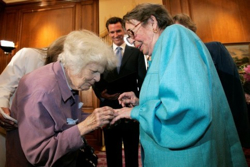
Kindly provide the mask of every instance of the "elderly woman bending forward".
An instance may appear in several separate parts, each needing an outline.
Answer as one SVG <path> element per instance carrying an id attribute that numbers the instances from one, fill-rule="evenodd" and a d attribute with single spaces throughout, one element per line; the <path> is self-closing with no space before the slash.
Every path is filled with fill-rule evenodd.
<path id="1" fill-rule="evenodd" d="M 7 133 L 7 150 L 15 150 L 7 155 L 7 167 L 49 166 L 76 166 L 77 156 L 78 150 L 85 144 L 83 139 L 86 134 L 110 122 L 113 117 L 113 109 L 108 107 L 98 108 L 94 110 L 92 114 L 84 114 L 81 110 L 82 105 L 79 101 L 79 95 L 71 92 L 88 90 L 94 83 L 100 81 L 100 74 L 107 70 L 114 68 L 116 64 L 116 60 L 110 47 L 103 42 L 98 36 L 86 30 L 74 31 L 67 35 L 64 45 L 64 50 L 59 56 L 58 61 L 40 68 L 22 78 L 19 84 L 11 109 L 13 118 L 17 119 L 18 123 L 18 129 Z"/>

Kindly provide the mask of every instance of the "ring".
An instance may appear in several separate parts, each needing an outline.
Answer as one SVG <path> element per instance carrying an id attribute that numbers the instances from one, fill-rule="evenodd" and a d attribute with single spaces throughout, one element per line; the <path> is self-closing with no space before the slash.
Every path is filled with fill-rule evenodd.
<path id="1" fill-rule="evenodd" d="M 5 123 L 1 121 L 1 124 L 4 125 L 5 125 Z"/>

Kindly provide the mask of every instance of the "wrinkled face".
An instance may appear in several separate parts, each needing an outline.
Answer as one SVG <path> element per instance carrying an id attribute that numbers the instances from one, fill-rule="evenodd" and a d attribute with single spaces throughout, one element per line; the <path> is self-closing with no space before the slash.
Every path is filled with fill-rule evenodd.
<path id="1" fill-rule="evenodd" d="M 122 45 L 124 42 L 124 38 L 123 40 L 125 32 L 123 28 L 122 27 L 121 23 L 117 22 L 119 23 L 113 24 L 109 24 L 108 27 L 109 31 L 109 35 L 115 45 L 116 44 L 118 46 Z"/>
<path id="2" fill-rule="evenodd" d="M 125 26 L 127 31 L 131 31 L 132 29 L 134 37 L 128 40 L 132 40 L 134 44 L 134 46 L 144 53 L 144 55 L 148 55 L 151 56 L 151 54 L 152 54 L 155 42 L 156 42 L 154 33 L 153 32 L 153 27 L 149 24 L 142 26 L 142 24 L 139 24 L 140 22 L 136 20 L 130 20 L 130 22 L 126 22 L 126 24 Z M 137 25 L 139 26 L 136 26 Z"/>
<path id="3" fill-rule="evenodd" d="M 104 71 L 104 67 L 97 63 L 89 63 L 83 68 L 81 73 L 78 75 L 72 75 L 72 74 L 69 69 L 66 69 L 66 74 L 68 81 L 69 84 L 72 89 L 81 90 L 79 91 L 88 90 L 93 84 L 94 86 L 94 83 L 99 81 L 100 80 L 100 76 Z"/>

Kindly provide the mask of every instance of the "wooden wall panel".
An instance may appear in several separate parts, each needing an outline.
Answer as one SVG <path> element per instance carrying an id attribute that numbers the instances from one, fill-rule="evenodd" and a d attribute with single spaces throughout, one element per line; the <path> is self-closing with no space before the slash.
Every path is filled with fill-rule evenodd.
<path id="1" fill-rule="evenodd" d="M 240 21 L 242 26 L 243 26 L 241 34 L 245 37 L 245 41 L 243 42 L 250 42 L 250 1 L 248 0 L 237 0 L 239 9 L 240 18 L 239 22 Z"/>
<path id="2" fill-rule="evenodd" d="M 91 30 L 95 32 L 95 33 L 99 33 L 99 22 L 97 18 L 99 17 L 99 6 L 96 2 L 94 5 L 93 1 L 85 1 L 87 2 L 82 2 L 82 7 L 81 5 L 82 10 L 81 15 L 81 28 L 84 29 Z M 89 17 L 90 15 L 94 17 Z"/>
<path id="3" fill-rule="evenodd" d="M 173 15 L 180 13 L 185 13 L 189 15 L 190 14 L 189 11 L 189 4 L 188 0 L 163 0 L 163 5 L 165 5 L 165 6 L 169 12 Z"/>
<path id="4" fill-rule="evenodd" d="M 37 47 L 39 48 L 48 46 L 48 44 L 52 43 L 54 40 L 63 35 L 65 35 L 69 32 L 75 29 L 74 18 L 75 17 L 74 12 L 74 6 L 68 6 L 70 7 L 56 8 L 48 8 L 40 10 L 41 9 L 34 10 L 22 11 L 20 16 L 21 20 L 20 26 L 20 44 L 19 48 L 28 47 Z"/>
<path id="5" fill-rule="evenodd" d="M 210 11 L 214 9 L 206 3 L 203 2 L 205 1 L 196 1 L 197 4 L 192 4 L 195 2 L 190 2 L 190 16 L 195 23 L 196 23 L 197 29 L 197 33 L 200 38 L 205 42 L 205 41 L 209 41 L 213 39 L 214 40 L 212 35 L 212 31 L 213 27 L 211 27 L 210 20 L 207 14 Z M 192 0 L 188 0 L 190 1 Z M 214 17 L 213 15 L 212 17 Z M 212 13 L 211 14 L 212 16 Z"/>
<path id="6" fill-rule="evenodd" d="M 231 43 L 246 42 L 248 40 L 244 34 L 247 30 L 246 24 L 242 22 L 242 18 L 247 16 L 241 14 L 241 7 L 238 1 L 228 0 L 212 1 L 214 0 L 205 0 L 201 2 L 197 3 L 197 0 L 190 0 L 190 6 L 193 20 L 197 25 L 198 31 L 197 29 L 197 34 L 202 38 L 204 42 L 213 41 L 211 40 L 220 41 L 226 43 Z"/>
<path id="7" fill-rule="evenodd" d="M 3 40 L 17 41 L 17 31 L 13 31 L 14 26 L 15 27 L 19 27 L 18 26 L 17 20 L 18 22 L 17 15 L 17 11 L 13 10 L 14 11 L 6 12 L 5 17 L 3 17 L 2 22 L 4 26 L 5 24 L 4 28 L 2 25 L 2 34 L 3 34 L 1 38 L 0 39 Z M 4 70 L 5 67 L 11 59 L 12 58 L 15 52 L 15 50 L 11 52 L 14 53 L 12 54 L 5 55 L 3 51 L 1 49 L 0 51 L 0 72 Z"/>
<path id="8" fill-rule="evenodd" d="M 27 47 L 46 47 L 53 41 L 60 36 L 68 34 L 70 31 L 84 28 L 99 33 L 99 26 L 98 21 L 99 17 L 98 10 L 98 0 L 76 0 L 76 2 L 68 2 L 64 1 L 47 3 L 45 4 L 41 2 L 33 2 L 25 4 L 13 4 L 5 6 L 5 12 L 1 14 L 0 20 L 3 17 L 3 24 L 0 25 L 0 39 L 2 39 L 14 41 L 17 47 L 12 53 L 13 56 L 20 48 Z M 2 64 L 0 61 L 0 73 L 7 64 Z M 0 52 L 0 59 L 2 55 L 4 57 L 3 52 Z"/>
<path id="9" fill-rule="evenodd" d="M 17 11 L 13 10 L 15 11 L 10 11 L 6 12 L 6 14 L 4 18 L 3 23 L 6 26 L 3 29 L 3 35 L 4 33 L 3 39 L 8 40 L 12 40 L 16 41 L 17 39 L 17 31 L 13 31 L 13 29 L 17 30 L 16 27 L 18 27 L 18 18 Z"/>
<path id="10" fill-rule="evenodd" d="M 249 10 L 250 8 L 250 4 L 249 0 L 237 0 L 239 1 L 231 0 L 216 0 L 218 1 L 210 0 L 163 0 L 163 3 L 173 16 L 178 13 L 185 13 L 189 15 L 197 25 L 197 34 L 204 42 L 215 41 L 219 41 L 223 43 L 233 43 L 250 42 L 250 14 Z"/>
<path id="11" fill-rule="evenodd" d="M 11 6 L 6 5 L 5 10 L 1 15 L 3 18 L 3 23 L 0 27 L 2 28 L 0 34 L 0 39 L 9 40 L 14 42 L 17 48 L 13 50 L 11 55 L 7 56 L 8 61 L 0 61 L 0 73 L 5 67 L 10 60 L 13 55 L 19 50 L 24 47 L 45 47 L 49 45 L 53 41 L 59 37 L 67 34 L 71 31 L 75 29 L 75 19 L 77 19 L 75 16 L 75 8 L 76 4 L 71 2 L 67 3 L 63 2 L 53 4 L 41 5 L 41 3 L 36 3 L 9 5 Z M 0 60 L 2 60 L 2 58 L 6 59 L 6 54 L 5 56 L 1 50 L 0 55 Z"/>

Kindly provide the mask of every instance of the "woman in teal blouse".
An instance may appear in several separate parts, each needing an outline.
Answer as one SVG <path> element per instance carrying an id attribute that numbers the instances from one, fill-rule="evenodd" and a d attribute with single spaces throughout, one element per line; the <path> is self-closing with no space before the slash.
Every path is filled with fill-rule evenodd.
<path id="1" fill-rule="evenodd" d="M 196 34 L 180 25 L 173 25 L 172 17 L 170 15 L 162 5 L 154 4 L 140 4 L 124 16 L 124 20 L 126 24 L 126 29 L 129 36 L 128 41 L 132 43 L 146 55 L 151 56 L 151 60 L 146 77 L 142 86 L 139 101 L 132 92 L 122 94 L 119 98 L 120 103 L 124 106 L 135 106 L 132 108 L 125 107 L 117 111 L 117 116 L 112 123 L 121 118 L 131 118 L 139 121 L 140 125 L 140 140 L 142 148 L 142 159 L 144 167 L 162 167 L 166 166 L 173 167 L 224 167 L 237 166 L 242 167 L 247 166 L 231 113 L 221 84 L 212 60 L 206 47 Z"/>

